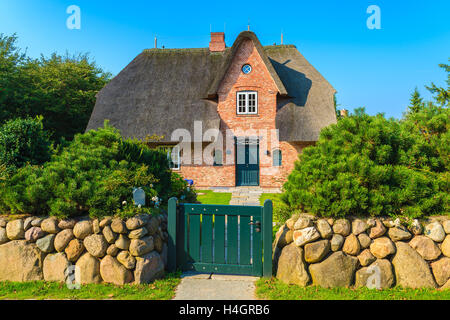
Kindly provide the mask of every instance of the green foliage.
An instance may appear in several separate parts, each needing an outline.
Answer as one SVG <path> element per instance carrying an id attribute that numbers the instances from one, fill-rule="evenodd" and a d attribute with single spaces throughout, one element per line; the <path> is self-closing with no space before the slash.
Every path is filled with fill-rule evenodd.
<path id="1" fill-rule="evenodd" d="M 85 130 L 95 102 L 95 95 L 109 80 L 111 75 L 105 72 L 86 54 L 76 56 L 52 54 L 49 58 L 42 56 L 38 59 L 32 59 L 27 57 L 16 47 L 17 37 L 0 34 L 0 123 L 10 119 L 32 117 L 40 115 L 44 116 L 43 125 L 51 134 L 51 138 L 58 143 L 61 138 L 72 140 L 74 135 Z"/>
<path id="2" fill-rule="evenodd" d="M 10 120 L 0 127 L 0 162 L 8 171 L 12 172 L 28 163 L 32 165 L 39 165 L 49 160 L 51 153 L 50 143 L 48 135 L 43 129 L 42 118 L 35 119 L 20 119 Z"/>
<path id="3" fill-rule="evenodd" d="M 385 119 L 383 115 L 369 116 L 361 109 L 357 109 L 354 114 L 322 130 L 319 140 L 315 146 L 305 148 L 284 186 L 285 192 L 282 196 L 282 200 L 293 209 L 307 210 L 318 215 L 341 217 L 349 215 L 366 215 L 377 216 L 382 215 L 418 217 L 429 215 L 449 213 L 449 167 L 450 139 L 449 128 L 450 112 L 448 108 L 448 89 L 432 87 L 437 104 L 432 102 L 424 103 L 416 90 L 411 99 L 411 105 L 403 120 Z"/>
<path id="4" fill-rule="evenodd" d="M 282 198 L 292 208 L 297 208 L 324 216 L 369 215 L 404 215 L 415 217 L 445 212 L 448 204 L 448 186 L 446 182 L 445 160 L 427 140 L 418 127 L 413 127 L 409 121 L 401 123 L 392 119 L 385 119 L 382 115 L 370 116 L 358 109 L 356 113 L 323 130 L 316 146 L 305 149 L 284 187 L 286 191 Z M 446 113 L 448 126 L 448 110 L 441 109 L 435 116 L 430 116 L 429 123 L 441 127 Z M 443 146 L 449 143 L 447 130 L 445 134 L 438 134 L 434 136 L 436 143 Z"/>
<path id="5" fill-rule="evenodd" d="M 105 127 L 98 130 L 76 135 L 74 141 L 66 143 L 55 152 L 51 160 L 41 167 L 28 165 L 22 168 L 14 175 L 4 183 L 4 187 L 0 192 L 0 201 L 13 213 L 48 214 L 53 216 L 64 217 L 88 213 L 93 217 L 118 214 L 122 211 L 127 215 L 138 213 L 125 208 L 123 202 L 132 203 L 132 195 L 133 187 L 142 187 L 147 196 L 146 203 L 155 205 L 153 198 L 158 198 L 158 203 L 164 205 L 170 196 L 183 194 L 192 195 L 186 189 L 186 185 L 179 182 L 177 176 L 173 177 L 168 165 L 166 155 L 160 151 L 150 149 L 142 143 L 136 140 L 122 140 L 119 131 L 110 126 L 105 121 Z"/>

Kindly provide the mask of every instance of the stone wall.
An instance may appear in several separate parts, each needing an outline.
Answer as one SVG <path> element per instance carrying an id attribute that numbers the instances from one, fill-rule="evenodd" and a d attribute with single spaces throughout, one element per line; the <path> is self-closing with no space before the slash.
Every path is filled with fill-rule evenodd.
<path id="1" fill-rule="evenodd" d="M 95 283 L 109 283 L 120 285 L 127 283 L 148 283 L 164 275 L 164 269 L 167 262 L 167 215 L 153 216 L 142 215 L 123 220 L 119 218 L 108 217 L 101 219 L 92 219 L 85 217 L 74 219 L 59 220 L 52 217 L 42 218 L 33 216 L 14 220 L 6 217 L 0 217 L 0 281 L 31 281 L 35 280 L 56 281 L 65 282 L 65 274 L 68 267 L 74 265 L 75 276 L 82 284 Z"/>
<path id="2" fill-rule="evenodd" d="M 286 283 L 306 286 L 310 284 L 328 288 L 333 287 L 350 287 L 389 288 L 395 286 L 414 288 L 450 288 L 450 217 L 435 218 L 424 223 L 415 220 L 405 225 L 398 219 L 383 218 L 377 219 L 319 219 L 305 214 L 292 216 L 279 230 L 273 245 L 274 272 L 277 278 Z"/>

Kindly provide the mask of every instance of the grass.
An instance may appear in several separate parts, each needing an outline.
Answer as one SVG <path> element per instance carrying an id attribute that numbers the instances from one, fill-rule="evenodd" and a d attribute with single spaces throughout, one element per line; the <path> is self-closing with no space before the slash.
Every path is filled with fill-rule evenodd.
<path id="1" fill-rule="evenodd" d="M 211 204 L 224 205 L 228 205 L 231 199 L 232 195 L 231 193 L 223 193 L 215 192 L 212 190 L 197 190 L 197 193 L 201 193 L 201 194 L 197 196 L 197 200 L 203 204 Z"/>
<path id="2" fill-rule="evenodd" d="M 72 290 L 68 289 L 65 283 L 37 281 L 31 282 L 0 282 L 0 300 L 20 300 L 29 299 L 42 300 L 46 299 L 55 300 L 152 300 L 168 300 L 174 298 L 175 290 L 180 281 L 180 273 L 167 274 L 165 278 L 157 280 L 150 284 L 142 285 L 131 285 L 117 286 L 109 284 L 96 284 L 82 285 L 79 290 Z"/>
<path id="3" fill-rule="evenodd" d="M 365 288 L 356 289 L 348 288 L 334 288 L 328 289 L 312 286 L 306 287 L 302 287 L 295 285 L 288 285 L 276 279 L 262 279 L 256 282 L 256 293 L 259 299 L 274 300 L 450 300 L 450 290 L 424 289 L 410 289 L 397 287 L 383 290 L 377 290 Z"/>
<path id="4" fill-rule="evenodd" d="M 260 205 L 263 206 L 266 199 L 272 200 L 273 206 L 274 208 L 281 203 L 281 199 L 280 198 L 281 194 L 279 193 L 263 193 L 260 198 Z"/>

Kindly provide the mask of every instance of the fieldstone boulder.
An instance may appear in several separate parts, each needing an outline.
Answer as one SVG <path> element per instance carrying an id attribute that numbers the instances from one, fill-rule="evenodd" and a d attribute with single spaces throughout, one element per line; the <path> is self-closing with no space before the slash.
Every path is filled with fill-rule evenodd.
<path id="1" fill-rule="evenodd" d="M 76 261 L 76 266 L 80 273 L 79 277 L 81 284 L 101 283 L 102 279 L 100 275 L 100 262 L 97 258 L 93 257 L 90 253 L 86 252 Z M 76 274 L 76 278 L 78 278 L 77 276 Z"/>
<path id="2" fill-rule="evenodd" d="M 104 217 L 99 223 L 100 228 L 103 228 L 110 225 L 112 221 L 112 217 Z"/>
<path id="3" fill-rule="evenodd" d="M 85 238 L 93 233 L 93 230 L 91 221 L 87 220 L 83 220 L 75 224 L 73 231 L 74 236 L 79 239 L 84 240 Z"/>
<path id="4" fill-rule="evenodd" d="M 364 267 L 356 272 L 355 281 L 355 288 L 367 287 L 373 289 L 384 289 L 391 288 L 394 284 L 394 275 L 391 263 L 386 259 L 378 259 L 368 267 Z"/>
<path id="5" fill-rule="evenodd" d="M 14 240 L 0 246 L 0 281 L 15 281 L 19 282 L 43 280 L 43 273 L 42 268 L 45 255 L 42 251 L 37 248 L 36 244 L 32 243 L 28 243 L 24 240 Z"/>
<path id="6" fill-rule="evenodd" d="M 372 242 L 372 240 L 366 233 L 362 233 L 358 235 L 358 240 L 361 246 L 361 248 L 365 249 L 369 247 Z"/>
<path id="7" fill-rule="evenodd" d="M 116 247 L 122 250 L 128 250 L 130 245 L 130 241 L 125 235 L 121 234 L 120 234 L 118 239 L 115 242 Z"/>
<path id="8" fill-rule="evenodd" d="M 31 221 L 32 222 L 35 217 L 33 216 L 29 217 L 28 217 L 24 219 L 24 230 L 26 231 L 32 227 Z"/>
<path id="9" fill-rule="evenodd" d="M 406 288 L 435 288 L 436 284 L 434 280 L 428 265 L 418 252 L 413 249 L 409 244 L 402 242 L 396 242 L 396 253 L 392 261 L 394 267 L 397 285 Z"/>
<path id="10" fill-rule="evenodd" d="M 375 222 L 375 227 L 370 228 L 369 237 L 373 239 L 378 238 L 384 235 L 387 230 L 385 226 L 383 224 L 379 219 L 376 219 Z"/>
<path id="11" fill-rule="evenodd" d="M 133 256 L 127 251 L 121 251 L 117 256 L 117 260 L 128 269 L 134 269 L 136 264 L 136 258 Z"/>
<path id="12" fill-rule="evenodd" d="M 121 219 L 117 218 L 115 218 L 114 220 L 113 218 L 111 225 L 110 225 L 113 232 L 121 234 L 123 234 L 127 233 L 127 229 L 125 224 Z"/>
<path id="13" fill-rule="evenodd" d="M 298 230 L 313 226 L 313 222 L 311 218 L 303 216 L 300 216 L 297 220 L 294 225 L 294 230 Z"/>
<path id="14" fill-rule="evenodd" d="M 316 263 L 321 261 L 330 250 L 330 241 L 328 240 L 320 240 L 322 241 L 318 241 L 311 243 L 307 244 L 304 246 L 305 254 L 305 261 L 309 263 Z"/>
<path id="15" fill-rule="evenodd" d="M 146 229 L 147 229 L 149 235 L 152 236 L 156 233 L 160 224 L 160 220 L 156 217 L 154 217 L 156 216 L 152 217 L 146 225 Z"/>
<path id="16" fill-rule="evenodd" d="M 54 240 L 56 236 L 55 234 L 50 234 L 46 236 L 37 240 L 36 243 L 37 247 L 43 252 L 46 253 L 50 253 L 54 251 Z"/>
<path id="17" fill-rule="evenodd" d="M 380 237 L 382 238 L 377 238 L 372 242 L 370 246 L 370 250 L 373 255 L 379 259 L 382 259 L 390 255 L 395 253 L 395 246 L 393 242 L 387 237 Z"/>
<path id="18" fill-rule="evenodd" d="M 163 244 L 164 243 L 162 239 L 159 235 L 157 235 L 153 237 L 154 246 L 154 250 L 155 250 L 159 253 L 161 253 L 162 252 Z"/>
<path id="19" fill-rule="evenodd" d="M 320 234 L 321 238 L 326 239 L 328 239 L 332 237 L 333 233 L 332 229 L 329 223 L 325 219 L 321 219 L 316 222 L 316 227 L 317 229 Z"/>
<path id="20" fill-rule="evenodd" d="M 25 240 L 27 240 L 29 242 L 35 242 L 39 239 L 45 236 L 45 232 L 39 227 L 30 227 L 25 233 Z"/>
<path id="21" fill-rule="evenodd" d="M 299 214 L 293 214 L 295 215 L 291 215 L 293 216 L 287 220 L 286 221 L 285 223 L 288 228 L 292 230 L 294 229 L 294 226 L 299 217 Z"/>
<path id="22" fill-rule="evenodd" d="M 58 220 L 55 218 L 53 216 L 42 221 L 41 224 L 40 228 L 45 232 L 49 233 L 50 234 L 55 234 L 59 232 L 60 230 L 58 226 Z"/>
<path id="23" fill-rule="evenodd" d="M 74 262 L 79 258 L 81 254 L 84 250 L 84 246 L 82 241 L 78 239 L 74 239 L 70 241 L 65 250 L 66 255 L 69 261 Z"/>
<path id="24" fill-rule="evenodd" d="M 343 247 L 343 252 L 354 256 L 358 255 L 360 251 L 360 244 L 356 235 L 352 233 L 347 237 L 346 238 Z"/>
<path id="25" fill-rule="evenodd" d="M 419 221 L 416 219 L 414 219 L 410 226 L 407 228 L 415 235 L 419 235 L 423 232 L 423 228 Z"/>
<path id="26" fill-rule="evenodd" d="M 31 221 L 31 225 L 36 227 L 40 227 L 41 224 L 43 220 L 43 218 L 35 217 L 37 218 L 35 218 Z"/>
<path id="27" fill-rule="evenodd" d="M 388 228 L 392 228 L 396 226 L 396 223 L 390 218 L 382 218 L 382 222 L 384 226 Z"/>
<path id="28" fill-rule="evenodd" d="M 127 269 L 113 257 L 108 255 L 101 260 L 100 265 L 100 274 L 104 282 L 113 284 L 118 285 L 123 285 L 129 283 L 133 281 L 133 275 L 131 271 Z"/>
<path id="29" fill-rule="evenodd" d="M 83 242 L 84 246 L 89 253 L 93 256 L 99 258 L 100 258 L 106 255 L 107 247 L 108 249 L 108 244 L 103 235 L 99 234 L 94 234 L 85 238 Z"/>
<path id="30" fill-rule="evenodd" d="M 141 228 L 131 231 L 128 235 L 128 237 L 131 239 L 138 239 L 143 238 L 146 234 L 147 236 L 148 232 L 146 228 Z"/>
<path id="31" fill-rule="evenodd" d="M 352 223 L 352 233 L 357 236 L 358 235 L 364 232 L 369 228 L 368 224 L 364 221 L 360 219 L 354 219 Z"/>
<path id="32" fill-rule="evenodd" d="M 295 230 L 293 233 L 293 242 L 298 246 L 302 246 L 306 244 L 307 243 L 312 242 L 320 238 L 320 234 L 318 232 L 315 227 L 309 227 L 299 230 Z"/>
<path id="33" fill-rule="evenodd" d="M 432 263 L 431 264 L 432 271 L 434 275 L 434 277 L 436 281 L 439 286 L 443 286 L 450 278 L 450 258 L 446 257 L 443 257 L 438 260 Z"/>
<path id="34" fill-rule="evenodd" d="M 440 255 L 441 251 L 434 241 L 427 237 L 426 236 L 418 235 L 413 238 L 409 243 L 409 245 L 413 248 L 426 260 L 433 260 L 437 259 Z"/>
<path id="35" fill-rule="evenodd" d="M 450 257 L 450 235 L 448 235 L 442 243 L 441 248 L 442 252 L 445 256 Z"/>
<path id="36" fill-rule="evenodd" d="M 7 223 L 7 222 L 4 218 L 0 217 L 0 227 L 6 227 Z"/>
<path id="37" fill-rule="evenodd" d="M 94 219 L 92 222 L 92 227 L 94 235 L 95 234 L 99 234 L 101 231 L 101 229 L 99 225 L 99 221 L 98 219 Z"/>
<path id="38" fill-rule="evenodd" d="M 444 230 L 446 234 L 450 234 L 450 219 L 443 221 L 442 224 Z"/>
<path id="39" fill-rule="evenodd" d="M 351 232 L 351 226 L 350 222 L 346 219 L 339 219 L 333 223 L 333 229 L 334 233 L 339 234 L 345 237 L 349 235 Z"/>
<path id="40" fill-rule="evenodd" d="M 74 239 L 74 235 L 72 229 L 62 229 L 64 230 L 60 232 L 56 235 L 54 243 L 55 250 L 59 252 L 63 252 L 71 240 Z"/>
<path id="41" fill-rule="evenodd" d="M 412 236 L 410 232 L 407 231 L 397 227 L 392 227 L 394 228 L 389 228 L 388 233 L 389 236 L 392 241 L 400 241 L 407 240 L 411 239 Z"/>
<path id="42" fill-rule="evenodd" d="M 293 240 L 293 230 L 287 227 L 286 223 L 280 227 L 275 236 L 275 244 L 278 248 L 282 248 L 287 245 L 291 243 Z"/>
<path id="43" fill-rule="evenodd" d="M 319 263 L 310 265 L 309 270 L 312 280 L 313 285 L 317 285 L 325 288 L 338 287 L 349 287 L 353 282 L 356 269 L 358 265 L 358 259 L 355 257 L 346 255 L 341 250 L 332 254 L 326 259 Z"/>
<path id="44" fill-rule="evenodd" d="M 277 270 L 276 277 L 283 282 L 289 284 L 295 284 L 303 287 L 307 285 L 310 281 L 310 277 L 306 269 L 306 265 L 303 259 L 303 249 L 298 247 L 293 243 L 289 244 L 282 249 L 281 254 L 278 261 L 278 266 Z"/>
<path id="45" fill-rule="evenodd" d="M 369 265 L 377 259 L 372 255 L 372 254 L 369 249 L 365 249 L 358 255 L 358 259 L 361 265 L 362 266 L 364 267 Z"/>
<path id="46" fill-rule="evenodd" d="M 135 239 L 131 240 L 130 244 L 129 249 L 130 254 L 134 256 L 142 256 L 154 250 L 154 243 L 152 235 L 144 238 L 140 239 Z"/>
<path id="47" fill-rule="evenodd" d="M 103 228 L 102 232 L 107 242 L 111 244 L 115 242 L 116 240 L 117 235 L 113 232 L 109 225 Z"/>
<path id="48" fill-rule="evenodd" d="M 141 284 L 150 283 L 156 279 L 164 276 L 164 264 L 163 260 L 159 254 L 154 251 L 140 257 L 136 257 L 136 267 L 134 272 L 135 284 Z"/>
<path id="49" fill-rule="evenodd" d="M 6 228 L 0 228 L 0 245 L 5 243 L 9 241 L 8 236 L 7 238 Z"/>
<path id="50" fill-rule="evenodd" d="M 67 268 L 70 264 L 65 254 L 66 253 L 59 252 L 61 253 L 49 254 L 45 257 L 43 264 L 43 272 L 44 280 L 46 281 L 65 282 L 65 273 Z"/>
<path id="51" fill-rule="evenodd" d="M 11 240 L 17 240 L 24 239 L 25 233 L 23 220 L 21 219 L 17 219 L 15 220 L 9 221 L 6 226 L 6 231 L 7 237 Z"/>
<path id="52" fill-rule="evenodd" d="M 142 220 L 144 219 L 140 217 L 131 217 L 133 218 L 129 218 L 126 222 L 126 228 L 129 230 L 133 230 L 138 229 L 142 227 L 146 224 L 146 221 Z"/>
<path id="53" fill-rule="evenodd" d="M 374 218 L 370 218 L 366 220 L 366 222 L 369 228 L 375 227 L 376 225 L 376 220 Z"/>
<path id="54" fill-rule="evenodd" d="M 73 229 L 78 220 L 75 219 L 64 219 L 59 221 L 58 226 L 59 228 L 64 230 L 67 229 Z"/>
<path id="55" fill-rule="evenodd" d="M 344 242 L 344 238 L 342 235 L 338 234 L 334 234 L 331 240 L 331 250 L 334 252 L 339 250 L 342 246 Z"/>
<path id="56" fill-rule="evenodd" d="M 444 229 L 441 224 L 437 221 L 434 222 L 429 224 L 425 226 L 424 234 L 431 239 L 436 242 L 441 242 L 445 239 L 446 235 Z"/>
<path id="57" fill-rule="evenodd" d="M 117 256 L 117 255 L 120 250 L 115 244 L 111 244 L 108 248 L 107 251 L 107 255 L 113 256 L 113 257 Z"/>

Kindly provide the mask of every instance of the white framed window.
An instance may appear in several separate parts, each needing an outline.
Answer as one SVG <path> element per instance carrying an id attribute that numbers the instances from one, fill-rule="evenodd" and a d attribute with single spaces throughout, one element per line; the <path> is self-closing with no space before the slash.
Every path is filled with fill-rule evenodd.
<path id="1" fill-rule="evenodd" d="M 237 92 L 237 104 L 236 106 L 237 110 L 237 114 L 258 114 L 258 95 L 256 91 L 239 91 L 241 92 Z"/>

